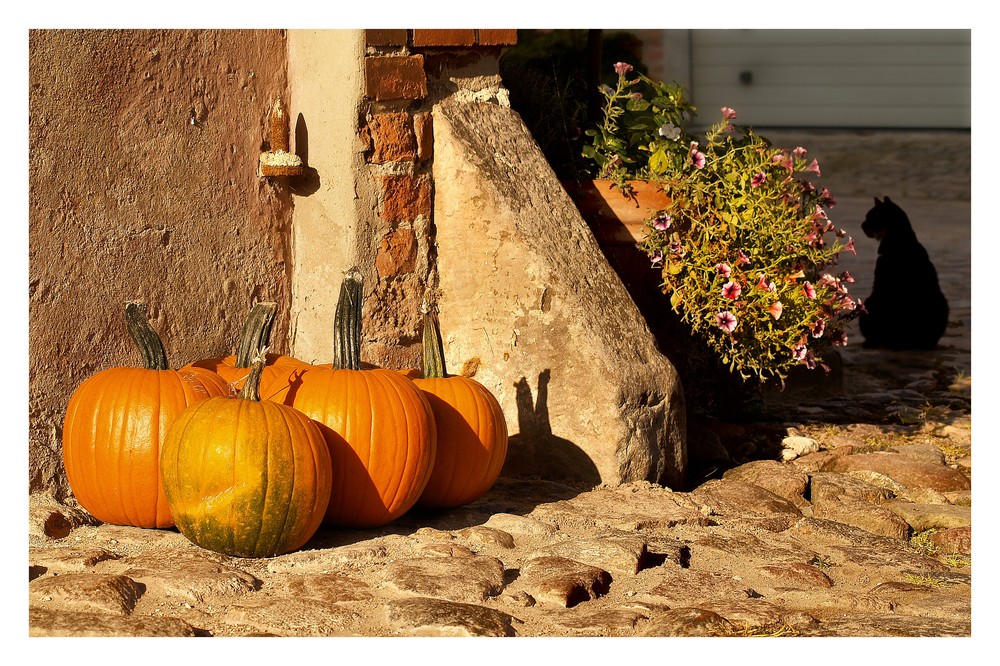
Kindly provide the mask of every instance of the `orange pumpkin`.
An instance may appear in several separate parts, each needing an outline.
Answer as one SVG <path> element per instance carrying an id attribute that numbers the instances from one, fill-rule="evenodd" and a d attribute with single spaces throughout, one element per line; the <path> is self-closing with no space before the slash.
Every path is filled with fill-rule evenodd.
<path id="1" fill-rule="evenodd" d="M 423 352 L 424 368 L 423 377 L 414 372 L 408 375 L 426 395 L 433 410 L 438 433 L 436 458 L 429 482 L 418 502 L 422 507 L 451 508 L 472 502 L 486 493 L 495 483 L 505 462 L 508 445 L 508 432 L 502 408 L 495 397 L 485 386 L 469 377 L 447 374 L 437 318 L 432 314 L 426 314 L 424 324 Z"/>
<path id="2" fill-rule="evenodd" d="M 169 427 L 187 406 L 214 396 L 225 395 L 230 389 L 226 382 L 212 372 L 198 368 L 168 370 L 166 355 L 161 341 L 146 319 L 144 304 L 129 302 L 124 310 L 128 331 L 142 354 L 144 368 L 118 367 L 102 370 L 83 382 L 72 395 L 68 405 L 63 428 L 63 457 L 68 480 L 75 497 L 86 510 L 101 522 L 142 527 L 168 528 L 174 525 L 160 481 L 159 466 L 160 447 Z"/>
<path id="3" fill-rule="evenodd" d="M 411 508 L 419 498 L 430 476 L 436 449 L 436 428 L 430 405 L 422 392 L 407 378 L 397 372 L 379 368 L 361 368 L 360 353 L 362 291 L 362 277 L 358 269 L 351 269 L 344 280 L 336 313 L 333 364 L 315 365 L 298 373 L 289 386 L 271 398 L 298 409 L 318 423 L 329 447 L 334 477 L 325 523 L 352 527 L 376 527 L 393 521 Z"/>
<path id="4" fill-rule="evenodd" d="M 277 307 L 275 302 L 258 302 L 253 307 L 245 322 L 235 354 L 220 358 L 203 359 L 193 362 L 181 369 L 196 367 L 213 371 L 224 379 L 238 391 L 242 388 L 249 373 L 253 358 L 257 350 L 267 347 Z M 268 387 L 275 381 L 287 380 L 288 373 L 298 368 L 308 367 L 307 363 L 290 356 L 268 353 L 266 357 L 266 363 L 261 380 L 261 387 L 266 398 Z"/>
<path id="5" fill-rule="evenodd" d="M 170 429 L 161 451 L 161 466 L 164 489 L 178 529 L 194 543 L 209 550 L 238 557 L 272 557 L 301 548 L 320 527 L 330 496 L 332 469 L 327 445 L 317 425 L 297 410 L 271 401 L 261 401 L 258 390 L 265 359 L 261 354 L 238 397 L 216 397 L 191 406 L 181 414 Z"/>

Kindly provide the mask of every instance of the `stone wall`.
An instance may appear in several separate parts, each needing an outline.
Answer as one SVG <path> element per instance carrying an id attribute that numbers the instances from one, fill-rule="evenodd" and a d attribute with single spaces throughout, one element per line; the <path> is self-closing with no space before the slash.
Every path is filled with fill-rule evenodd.
<path id="1" fill-rule="evenodd" d="M 50 487 L 66 491 L 61 458 L 61 424 L 70 394 L 84 379 L 103 368 L 140 363 L 121 318 L 126 300 L 143 299 L 149 304 L 152 325 L 162 336 L 172 368 L 196 359 L 231 353 L 241 324 L 254 300 L 275 300 L 281 305 L 272 340 L 278 349 L 286 346 L 288 324 L 291 200 L 286 188 L 256 175 L 258 156 L 268 143 L 268 114 L 275 95 L 286 95 L 285 35 L 275 30 L 31 30 L 29 38 L 29 483 L 32 491 Z"/>
<path id="2" fill-rule="evenodd" d="M 360 133 L 365 149 L 366 172 L 375 192 L 377 222 L 371 230 L 371 242 L 359 245 L 359 256 L 373 268 L 371 293 L 366 301 L 365 323 L 368 341 L 366 358 L 380 366 L 395 368 L 420 367 L 421 311 L 428 303 L 437 280 L 433 199 L 434 188 L 433 155 L 434 140 L 432 106 L 436 100 L 458 93 L 493 95 L 499 89 L 498 64 L 503 47 L 516 43 L 516 30 L 475 30 L 416 29 L 412 30 L 365 30 L 365 90 Z"/>

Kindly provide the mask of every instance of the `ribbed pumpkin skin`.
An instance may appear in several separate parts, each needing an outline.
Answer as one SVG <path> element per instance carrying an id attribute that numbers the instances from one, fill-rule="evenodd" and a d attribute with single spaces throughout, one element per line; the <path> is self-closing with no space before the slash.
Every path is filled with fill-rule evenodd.
<path id="1" fill-rule="evenodd" d="M 222 358 L 204 359 L 190 363 L 182 369 L 196 367 L 215 372 L 238 391 L 242 388 L 250 372 L 250 367 L 237 367 L 237 356 L 233 354 Z M 288 373 L 295 369 L 309 367 L 309 364 L 290 356 L 274 354 L 266 354 L 266 361 L 261 380 L 261 387 L 267 387 L 275 381 L 287 377 Z"/>
<path id="2" fill-rule="evenodd" d="M 389 523 L 402 515 L 417 502 L 429 479 L 436 452 L 436 426 L 428 400 L 411 381 L 398 372 L 382 369 L 349 370 L 317 365 L 302 372 L 292 381 L 291 388 L 272 398 L 301 411 L 319 424 L 328 445 L 333 466 L 334 481 L 325 523 L 353 527 L 375 527 Z"/>
<path id="3" fill-rule="evenodd" d="M 68 404 L 63 431 L 63 456 L 68 480 L 76 498 L 91 515 L 105 523 L 151 528 L 168 528 L 174 525 L 160 481 L 159 458 L 160 448 L 172 423 L 190 405 L 214 396 L 227 395 L 230 389 L 226 382 L 213 373 L 199 369 L 184 371 L 118 367 L 101 371 L 84 381 L 73 394 Z"/>
<path id="4" fill-rule="evenodd" d="M 496 398 L 479 382 L 463 376 L 450 376 L 442 378 L 413 378 L 414 382 L 427 396 L 434 415 L 438 433 L 436 461 L 429 481 L 418 502 L 422 506 L 438 508 L 451 508 L 472 502 L 487 492 L 497 480 L 506 457 L 508 442 L 508 431 L 502 410 Z"/>
<path id="5" fill-rule="evenodd" d="M 168 502 L 179 530 L 195 544 L 213 551 L 239 557 L 270 557 L 297 550 L 311 538 L 321 524 L 329 500 L 332 477 L 330 457 L 320 429 L 300 412 L 272 402 L 220 397 L 199 403 L 184 411 L 171 428 L 161 451 L 162 476 Z"/>

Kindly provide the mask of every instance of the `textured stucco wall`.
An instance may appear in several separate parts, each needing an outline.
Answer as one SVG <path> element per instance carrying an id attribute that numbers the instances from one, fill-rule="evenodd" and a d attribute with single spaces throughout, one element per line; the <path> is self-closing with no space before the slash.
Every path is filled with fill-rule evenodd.
<path id="1" fill-rule="evenodd" d="M 288 30 L 289 83 L 294 104 L 290 109 L 293 126 L 293 150 L 307 161 L 306 175 L 292 184 L 295 208 L 291 239 L 293 255 L 290 344 L 295 357 L 311 363 L 328 363 L 332 362 L 334 313 L 344 273 L 354 265 L 361 265 L 368 277 L 372 271 L 360 256 L 361 248 L 372 245 L 371 235 L 365 235 L 371 225 L 373 192 L 361 174 L 363 146 L 357 136 L 360 108 L 364 82 L 362 68 L 364 53 L 363 33 L 359 30 Z"/>
<path id="2" fill-rule="evenodd" d="M 262 180 L 255 174 L 259 152 L 269 144 L 267 116 L 275 95 L 283 94 L 288 105 L 285 37 L 282 31 L 194 30 L 34 30 L 29 36 L 29 305 L 29 489 L 66 488 L 61 463 L 61 424 L 70 394 L 87 376 L 107 367 L 139 364 L 121 318 L 125 301 L 142 298 L 149 304 L 152 325 L 164 340 L 172 368 L 202 357 L 230 353 L 246 312 L 255 300 L 277 300 L 280 308 L 271 343 L 281 352 L 287 348 L 288 325 L 291 201 L 286 186 Z"/>

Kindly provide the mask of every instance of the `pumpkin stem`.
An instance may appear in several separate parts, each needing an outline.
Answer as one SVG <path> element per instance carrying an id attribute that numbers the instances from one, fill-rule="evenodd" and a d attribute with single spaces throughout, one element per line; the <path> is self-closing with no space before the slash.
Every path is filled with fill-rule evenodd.
<path id="1" fill-rule="evenodd" d="M 424 316 L 423 343 L 423 377 L 428 378 L 442 378 L 447 377 L 444 352 L 437 316 L 431 312 L 427 312 Z"/>
<path id="2" fill-rule="evenodd" d="M 257 353 L 268 344 L 277 307 L 276 302 L 258 302 L 251 309 L 243 328 L 236 352 L 235 368 L 250 368 Z"/>
<path id="3" fill-rule="evenodd" d="M 334 348 L 333 369 L 361 370 L 361 315 L 363 296 L 363 277 L 358 267 L 352 267 L 346 274 L 342 284 L 336 310 L 334 328 Z"/>
<path id="4" fill-rule="evenodd" d="M 138 348 L 143 360 L 143 367 L 152 370 L 165 370 L 169 369 L 165 350 L 161 340 L 157 334 L 148 323 L 146 306 L 144 302 L 137 301 L 125 303 L 125 316 L 126 326 L 130 336 Z"/>
<path id="5" fill-rule="evenodd" d="M 250 372 L 243 387 L 240 392 L 239 396 L 241 399 L 250 400 L 256 402 L 260 401 L 259 387 L 263 370 L 266 363 L 266 357 L 267 347 L 262 347 L 259 352 L 251 360 Z"/>

